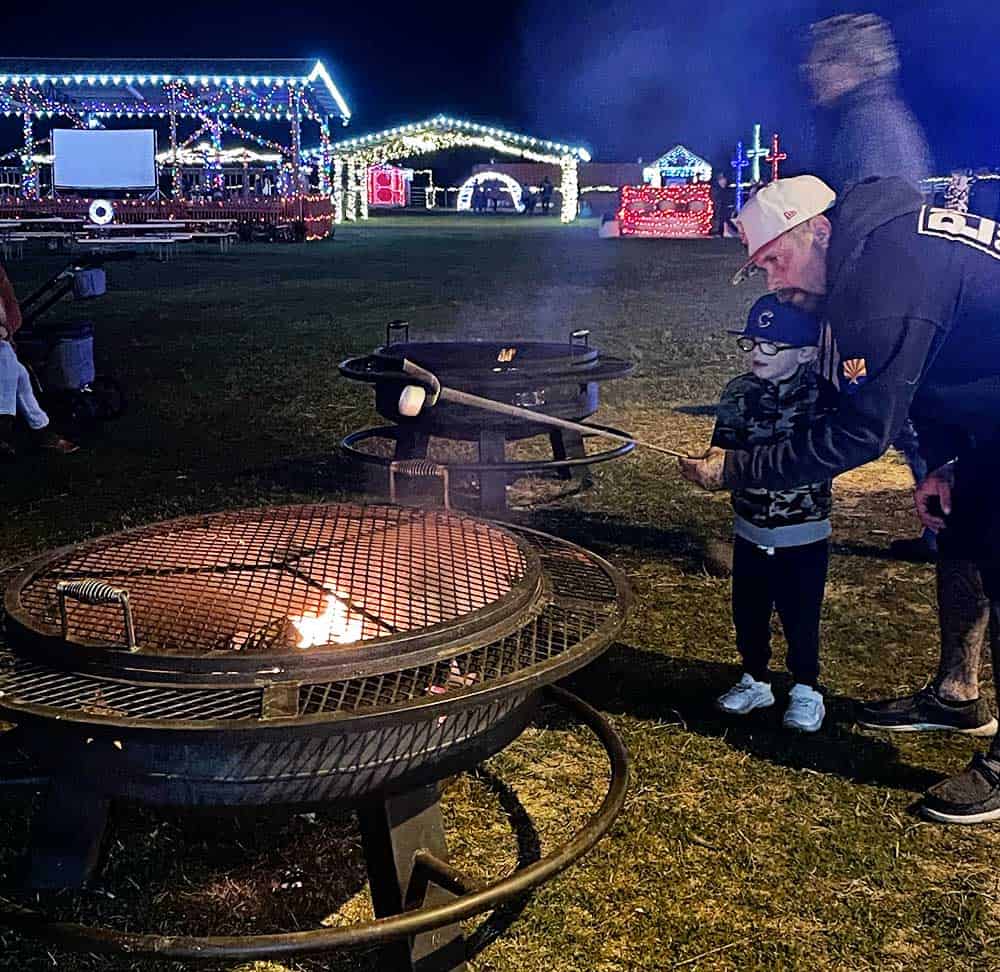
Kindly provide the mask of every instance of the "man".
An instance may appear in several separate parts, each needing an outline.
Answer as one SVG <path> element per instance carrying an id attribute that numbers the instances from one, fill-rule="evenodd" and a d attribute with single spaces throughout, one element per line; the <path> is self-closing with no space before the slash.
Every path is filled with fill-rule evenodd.
<path id="1" fill-rule="evenodd" d="M 919 189 L 920 181 L 931 174 L 930 152 L 919 124 L 898 94 L 896 81 L 900 64 L 891 28 L 883 18 L 871 13 L 838 15 L 811 25 L 811 48 L 802 69 L 812 91 L 813 100 L 819 111 L 818 123 L 823 135 L 817 154 L 816 173 L 838 193 L 848 185 L 873 176 L 900 176 Z"/>
<path id="2" fill-rule="evenodd" d="M 1000 471 L 1000 234 L 994 221 L 923 206 L 920 196 L 901 179 L 874 179 L 849 188 L 840 199 L 815 176 L 802 176 L 770 183 L 744 208 L 739 221 L 751 257 L 736 279 L 752 267 L 766 271 L 768 285 L 785 301 L 807 309 L 823 309 L 839 352 L 841 392 L 837 411 L 780 443 L 743 452 L 712 451 L 704 459 L 680 460 L 684 476 L 708 489 L 752 487 L 783 490 L 834 476 L 881 456 L 910 414 L 922 436 L 945 461 L 915 491 L 920 520 L 934 529 L 946 527 L 949 555 L 977 563 L 994 622 L 992 643 L 994 671 L 1000 676 L 1000 511 L 994 498 Z M 987 756 L 977 755 L 966 770 L 930 789 L 922 802 L 923 814 L 937 821 L 971 823 L 1000 819 L 1000 743 L 995 739 Z"/>
<path id="3" fill-rule="evenodd" d="M 899 95 L 896 82 L 900 64 L 891 28 L 883 18 L 871 13 L 838 15 L 813 24 L 810 29 L 812 44 L 803 68 L 817 111 L 817 126 L 821 133 L 814 170 L 838 195 L 850 184 L 872 177 L 900 176 L 919 189 L 921 181 L 931 174 L 930 154 L 922 129 Z M 894 540 L 890 545 L 891 554 L 901 559 L 920 561 L 934 560 L 937 554 L 935 532 L 925 529 L 920 537 Z M 903 454 L 918 484 L 929 471 L 909 422 L 892 445 Z"/>
<path id="4" fill-rule="evenodd" d="M 826 135 L 818 149 L 816 173 L 839 195 L 850 184 L 872 177 L 900 176 L 917 189 L 931 171 L 930 153 L 922 129 L 899 95 L 897 84 L 900 62 L 890 25 L 878 15 L 868 13 L 835 16 L 811 25 L 811 48 L 803 67 L 817 110 L 819 127 Z M 858 720 L 867 727 L 896 731 L 943 730 L 986 734 L 997 725 L 979 696 L 979 672 L 984 658 L 989 609 L 976 566 L 969 561 L 938 556 L 935 531 L 926 527 L 921 537 L 893 540 L 889 551 L 900 559 L 936 561 L 938 602 L 941 621 L 941 651 L 937 674 L 930 685 L 916 694 L 865 706 Z M 950 457 L 934 457 L 931 443 L 920 443 L 908 421 L 892 443 L 904 456 L 918 484 L 928 473 Z M 993 210 L 975 209 L 977 213 L 993 217 Z"/>

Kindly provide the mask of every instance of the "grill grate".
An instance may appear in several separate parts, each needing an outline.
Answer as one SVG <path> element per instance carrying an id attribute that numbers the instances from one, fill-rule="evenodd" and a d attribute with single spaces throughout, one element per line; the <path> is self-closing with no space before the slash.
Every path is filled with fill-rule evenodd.
<path id="1" fill-rule="evenodd" d="M 129 590 L 138 643 L 145 654 L 203 654 L 222 651 L 273 653 L 370 640 L 455 621 L 503 600 L 529 573 L 526 558 L 511 535 L 484 522 L 444 513 L 344 503 L 212 515 L 187 519 L 81 545 L 44 566 L 23 587 L 19 601 L 30 625 L 57 626 L 59 618 L 56 585 L 59 581 L 92 579 Z M 67 608 L 69 638 L 116 646 L 125 638 L 120 607 L 69 602 Z M 326 615 L 329 622 L 325 627 L 313 619 Z M 316 633 L 304 634 L 304 622 Z"/>
<path id="2" fill-rule="evenodd" d="M 30 662 L 8 653 L 0 653 L 0 700 L 20 705 L 43 706 L 97 716 L 154 720 L 231 721 L 260 719 L 262 714 L 262 689 L 175 689 L 160 685 L 137 685 L 94 676 L 56 670 Z"/>
<path id="3" fill-rule="evenodd" d="M 342 681 L 301 686 L 299 694 L 299 711 L 301 715 L 337 712 L 351 712 L 415 701 L 432 694 L 448 694 L 486 684 L 546 663 L 578 645 L 588 636 L 596 632 L 608 615 L 595 611 L 574 611 L 551 605 L 523 628 L 492 644 L 446 660 L 389 675 L 371 676 Z"/>
<path id="4" fill-rule="evenodd" d="M 551 595 L 525 613 L 519 628 L 487 644 L 471 648 L 433 662 L 380 673 L 362 673 L 350 678 L 307 684 L 291 683 L 291 710 L 278 713 L 284 716 L 328 716 L 350 714 L 425 701 L 430 696 L 455 696 L 505 680 L 517 681 L 555 666 L 558 662 L 599 642 L 605 644 L 624 611 L 623 594 L 613 572 L 600 560 L 573 545 L 533 531 L 510 529 L 526 548 L 534 550 L 550 583 Z M 107 677 L 56 670 L 4 652 L 0 638 L 0 703 L 16 711 L 18 706 L 46 707 L 60 711 L 123 718 L 165 721 L 213 721 L 264 720 L 264 690 L 258 687 L 214 689 L 128 682 Z"/>

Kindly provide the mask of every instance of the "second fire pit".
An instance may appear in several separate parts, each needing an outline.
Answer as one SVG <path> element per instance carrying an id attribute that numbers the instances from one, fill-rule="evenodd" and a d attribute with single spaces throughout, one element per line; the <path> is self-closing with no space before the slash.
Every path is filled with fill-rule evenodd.
<path id="1" fill-rule="evenodd" d="M 386 344 L 369 355 L 345 360 L 339 368 L 346 377 L 374 385 L 377 412 L 396 424 L 352 433 L 342 443 L 343 450 L 355 460 L 376 467 L 416 461 L 421 471 L 438 464 L 450 473 L 473 475 L 478 481 L 481 508 L 494 511 L 506 509 L 506 485 L 519 476 L 554 472 L 566 478 L 574 474 L 585 480 L 592 465 L 626 454 L 633 447 L 628 444 L 598 453 L 588 453 L 579 434 L 443 401 L 412 418 L 399 414 L 399 395 L 411 380 L 400 369 L 404 358 L 435 374 L 445 386 L 562 419 L 581 422 L 598 411 L 600 383 L 632 374 L 633 363 L 604 354 L 589 344 L 589 331 L 574 331 L 566 343 L 531 341 L 410 341 L 408 324 L 396 321 L 387 327 Z M 426 464 L 431 438 L 476 443 L 479 461 Z M 507 443 L 546 434 L 553 454 L 551 459 L 513 461 L 507 458 Z M 358 447 L 363 442 L 380 439 L 392 442 L 394 457 L 389 461 Z"/>

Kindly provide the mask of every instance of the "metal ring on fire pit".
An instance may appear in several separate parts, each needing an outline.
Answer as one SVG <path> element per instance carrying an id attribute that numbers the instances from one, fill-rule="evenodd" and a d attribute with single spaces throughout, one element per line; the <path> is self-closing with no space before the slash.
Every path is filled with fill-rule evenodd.
<path id="1" fill-rule="evenodd" d="M 446 468 L 451 473 L 507 472 L 520 475 L 592 465 L 621 457 L 631 452 L 635 447 L 635 442 L 627 442 L 602 452 L 561 459 L 526 460 L 497 463 L 436 461 L 436 465 Z M 387 468 L 393 463 L 393 459 L 375 455 L 356 448 L 359 443 L 372 439 L 383 438 L 397 440 L 400 430 L 398 426 L 379 426 L 351 433 L 342 440 L 341 449 L 345 455 L 362 462 Z M 591 425 L 596 434 L 605 431 L 624 436 L 628 434 L 609 426 Z"/>
<path id="2" fill-rule="evenodd" d="M 496 883 L 480 888 L 429 853 L 420 852 L 417 859 L 431 882 L 447 889 L 463 892 L 449 903 L 343 928 L 266 935 L 193 937 L 123 932 L 108 928 L 53 921 L 39 912 L 6 902 L 0 909 L 0 924 L 26 935 L 75 950 L 184 961 L 268 959 L 319 953 L 347 947 L 379 944 L 441 928 L 483 912 L 526 893 L 562 871 L 591 849 L 612 825 L 624 803 L 629 774 L 627 750 L 617 733 L 597 710 L 565 690 L 552 685 L 546 690 L 562 705 L 574 712 L 597 736 L 609 758 L 611 773 L 609 788 L 599 809 L 577 834 L 546 857 Z"/>

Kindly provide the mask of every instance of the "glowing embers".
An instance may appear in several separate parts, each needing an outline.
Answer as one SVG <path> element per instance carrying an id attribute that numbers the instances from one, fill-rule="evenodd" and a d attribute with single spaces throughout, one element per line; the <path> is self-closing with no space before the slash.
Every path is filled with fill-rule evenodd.
<path id="1" fill-rule="evenodd" d="M 710 187 L 707 183 L 659 187 L 649 186 L 622 186 L 618 217 L 621 235 L 647 237 L 687 237 L 706 236 L 710 233 L 713 212 Z"/>
<path id="2" fill-rule="evenodd" d="M 350 644 L 361 639 L 363 631 L 363 618 L 358 614 L 354 614 L 345 594 L 336 592 L 327 596 L 325 610 L 320 614 L 307 612 L 299 617 L 291 616 L 290 620 L 301 636 L 297 646 L 302 649 L 333 644 Z"/>

